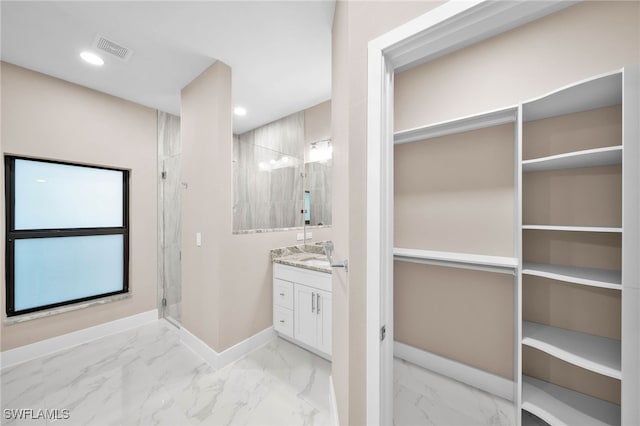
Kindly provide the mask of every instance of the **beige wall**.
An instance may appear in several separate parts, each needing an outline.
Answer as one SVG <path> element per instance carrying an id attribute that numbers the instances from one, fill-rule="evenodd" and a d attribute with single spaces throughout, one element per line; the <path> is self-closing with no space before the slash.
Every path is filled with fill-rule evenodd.
<path id="1" fill-rule="evenodd" d="M 621 340 L 621 294 L 619 290 L 594 287 L 557 281 L 529 275 L 524 275 L 523 280 L 523 317 L 524 321 L 530 321 L 604 337 Z"/>
<path id="2" fill-rule="evenodd" d="M 640 3 L 623 1 L 586 1 L 498 36 L 396 75 L 395 84 L 395 129 L 400 130 L 517 104 L 579 80 L 620 68 L 627 64 L 638 63 L 640 54 Z"/>
<path id="3" fill-rule="evenodd" d="M 349 52 L 348 37 L 348 4 L 343 1 L 337 1 L 333 24 L 332 41 L 332 126 L 334 154 L 333 163 L 333 193 L 332 220 L 334 233 L 335 259 L 343 259 L 349 255 L 349 217 L 349 189 L 348 185 L 349 161 L 348 147 L 349 111 L 348 56 Z M 332 276 L 332 378 L 335 390 L 338 415 L 341 424 L 350 424 L 349 409 L 350 382 L 349 357 L 350 347 L 349 328 L 349 315 L 348 274 L 336 268 Z M 365 377 L 361 377 L 357 386 L 362 386 Z"/>
<path id="4" fill-rule="evenodd" d="M 394 336 L 395 340 L 427 351 L 492 373 L 513 380 L 514 365 L 513 358 L 514 338 L 514 324 L 513 295 L 514 277 L 509 274 L 504 274 L 402 262 L 394 262 Z"/>
<path id="5" fill-rule="evenodd" d="M 339 0 L 336 5 L 333 30 L 332 95 L 332 118 L 334 149 L 334 192 L 333 219 L 335 250 L 335 258 L 340 259 L 349 258 L 349 274 L 341 271 L 334 273 L 333 286 L 334 321 L 333 328 L 333 378 L 336 392 L 340 424 L 359 425 L 366 423 L 366 277 L 366 124 L 367 102 L 367 43 L 377 36 L 437 6 L 442 2 L 426 1 L 355 1 L 347 2 Z"/>
<path id="6" fill-rule="evenodd" d="M 515 169 L 514 160 L 515 140 L 513 123 L 411 143 L 396 145 L 394 152 L 394 246 L 397 247 L 514 257 L 514 232 L 515 200 L 514 181 Z"/>
<path id="7" fill-rule="evenodd" d="M 574 151 L 621 145 L 622 138 L 622 110 L 621 105 L 602 108 L 538 120 L 523 123 L 523 141 L 522 152 L 523 160 L 555 155 Z"/>
<path id="8" fill-rule="evenodd" d="M 314 142 L 331 138 L 331 101 L 329 100 L 308 108 L 304 110 L 304 138 L 306 143 Z M 305 156 L 307 153 L 305 149 Z"/>
<path id="9" fill-rule="evenodd" d="M 182 259 L 182 325 L 218 352 L 232 346 L 272 325 L 272 266 L 269 249 L 297 244 L 295 231 L 243 234 L 232 234 L 232 154 L 231 69 L 221 62 L 216 62 L 182 90 L 181 130 L 183 147 L 182 162 L 183 181 L 189 186 L 182 193 L 183 254 Z M 310 122 L 312 131 L 318 134 L 327 131 L 327 123 L 314 125 L 314 114 L 321 116 L 326 105 L 321 103 L 317 111 L 312 109 Z M 314 241 L 331 239 L 331 228 L 312 229 Z M 202 232 L 202 247 L 195 247 L 195 232 Z"/>
<path id="10" fill-rule="evenodd" d="M 156 307 L 157 277 L 157 214 L 156 111 L 136 104 L 12 65 L 1 63 L 2 100 L 2 145 L 3 153 L 130 169 L 130 236 L 130 297 L 124 300 L 12 325 L 2 325 L 2 351 L 157 308 Z M 1 303 L 4 312 L 4 284 Z"/>
<path id="11" fill-rule="evenodd" d="M 230 166 L 226 168 L 226 163 L 230 163 L 231 128 L 231 71 L 229 67 L 217 61 L 182 90 L 181 99 L 182 175 L 182 182 L 187 185 L 182 194 L 182 326 L 218 351 L 220 336 L 219 329 L 220 283 L 218 272 L 222 266 L 220 237 L 225 224 L 231 222 L 231 209 L 225 210 L 231 196 L 231 188 L 224 185 L 226 171 L 231 177 Z M 202 247 L 195 247 L 196 232 L 202 233 Z"/>

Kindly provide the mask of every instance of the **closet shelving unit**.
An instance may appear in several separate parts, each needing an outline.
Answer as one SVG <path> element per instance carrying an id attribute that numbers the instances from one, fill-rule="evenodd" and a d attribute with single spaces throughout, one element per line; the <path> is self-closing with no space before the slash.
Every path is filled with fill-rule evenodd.
<path id="1" fill-rule="evenodd" d="M 515 274 L 518 266 L 518 258 L 467 253 L 394 247 L 394 260 L 399 261 L 428 264 L 467 269 L 483 270 L 493 272 Z M 401 131 L 394 132 L 394 144 L 399 144 L 415 142 L 487 128 L 516 122 L 518 117 L 518 106 L 505 108 L 491 111 Z"/>
<path id="2" fill-rule="evenodd" d="M 601 223 L 578 224 L 522 223 L 523 257 L 522 261 L 523 289 L 536 283 L 526 283 L 526 276 L 533 276 L 556 281 L 551 286 L 568 283 L 618 291 L 623 298 L 624 275 L 621 269 L 608 269 L 562 264 L 531 262 L 526 256 L 527 232 L 547 232 L 552 236 L 557 232 L 569 232 L 568 237 L 582 233 L 620 235 L 622 243 L 620 253 L 632 248 L 624 244 L 638 235 L 627 235 L 627 230 L 636 229 L 638 218 L 624 216 L 638 207 L 617 206 L 623 213 L 619 224 Z M 624 327 L 620 340 L 523 320 L 521 324 L 522 334 L 521 345 L 537 349 L 547 355 L 599 375 L 622 381 L 624 369 L 623 361 L 623 343 L 629 336 Z M 521 382 L 521 408 L 537 416 L 551 425 L 619 425 L 623 418 L 620 405 L 525 375 L 526 360 L 523 360 Z M 625 71 L 621 70 L 577 83 L 522 105 L 520 121 L 523 127 L 521 132 L 523 151 L 527 144 L 535 144 L 537 140 L 529 140 L 524 126 L 529 122 L 551 118 L 556 120 L 568 115 L 616 106 L 622 107 L 622 117 L 628 117 L 630 106 L 623 102 Z M 620 166 L 621 194 L 624 186 L 639 184 L 628 180 L 631 174 L 623 172 L 622 167 L 638 167 L 637 159 L 631 157 L 637 148 L 626 149 L 628 145 L 637 144 L 637 140 L 626 140 L 631 136 L 637 138 L 637 134 L 621 131 L 625 140 L 605 141 L 597 148 L 573 150 L 557 154 L 521 160 L 520 164 L 523 180 L 531 173 L 574 170 L 577 177 L 588 168 Z M 571 193 L 560 199 L 551 197 L 544 201 L 550 204 L 556 202 L 567 203 L 566 208 L 573 208 Z M 622 400 L 637 390 L 621 388 Z M 638 201 L 628 199 L 626 191 L 622 196 L 623 203 L 633 203 Z M 525 188 L 522 193 L 523 200 L 530 196 Z M 523 210 L 523 221 L 528 213 Z M 548 208 L 564 208 L 557 205 Z"/>
<path id="3" fill-rule="evenodd" d="M 487 273 L 501 275 L 495 282 L 512 283 L 514 294 L 517 287 L 519 260 L 516 241 L 509 224 L 493 223 L 469 238 L 465 238 L 466 233 L 482 227 L 486 224 L 480 218 L 492 209 L 485 204 L 481 213 L 467 205 L 465 210 L 456 210 L 455 219 L 442 217 L 442 225 L 435 238 L 408 242 L 396 231 L 396 245 L 393 249 L 394 261 L 405 263 L 397 266 L 396 270 L 407 267 L 409 263 L 449 268 L 453 277 L 461 277 L 456 283 L 463 283 L 477 293 L 479 283 L 486 281 Z M 431 148 L 436 158 L 442 154 L 443 137 L 454 136 L 451 140 L 462 157 L 461 163 L 455 163 L 456 159 L 449 157 L 454 162 L 446 173 L 452 174 L 437 177 L 438 181 L 434 186 L 461 185 L 458 189 L 463 188 L 469 175 L 463 176 L 459 182 L 457 168 L 467 161 L 481 173 L 479 179 L 493 184 L 498 176 L 502 197 L 500 202 L 507 204 L 506 192 L 512 191 L 510 206 L 514 225 L 519 217 L 518 202 L 515 191 L 517 184 L 517 132 L 518 106 L 505 108 L 397 132 L 394 135 L 394 145 L 417 143 L 424 147 L 429 146 L 425 155 L 431 155 Z M 507 159 L 507 155 L 492 159 L 500 168 L 498 173 L 491 165 L 479 163 L 466 149 L 465 144 L 469 144 L 469 150 L 493 149 L 497 146 L 505 147 L 508 142 L 515 153 Z M 476 383 L 478 387 L 486 386 L 490 389 L 500 388 L 503 396 L 513 395 L 514 387 L 502 386 L 512 379 L 500 377 L 495 373 L 491 376 L 499 379 L 494 384 Z M 420 226 L 421 221 L 440 220 L 437 214 L 428 218 L 421 215 L 425 212 L 402 204 L 401 209 L 413 218 L 418 218 L 412 226 Z M 495 350 L 491 343 L 487 343 L 487 347 L 477 349 L 484 354 L 483 361 L 476 365 L 466 364 L 479 371 L 494 368 L 485 356 Z M 445 369 L 437 372 L 473 384 L 479 380 L 477 375 L 472 379 L 465 373 L 448 371 L 448 367 L 441 367 Z M 497 244 L 483 251 L 484 246 L 490 246 L 489 241 L 483 244 L 477 242 L 496 237 Z M 514 330 L 512 352 L 516 352 L 520 341 Z M 482 193 L 486 188 L 470 188 L 483 203 Z M 452 240 L 445 241 L 439 237 L 446 232 L 452 235 Z M 487 341 L 494 342 L 495 336 L 489 328 Z M 479 271 L 478 280 L 464 270 Z M 430 205 L 431 212 L 440 210 L 441 206 Z M 493 229 L 502 234 L 497 237 L 486 229 Z M 495 307 L 488 305 L 481 309 L 492 312 Z M 515 367 L 512 373 L 514 380 L 519 372 Z M 424 285 L 430 285 L 429 278 L 425 276 Z M 422 229 L 433 229 L 433 222 Z M 425 275 L 434 271 L 425 267 Z M 453 220 L 461 220 L 459 228 Z M 464 360 L 456 359 L 457 363 L 465 364 Z M 506 177 L 512 178 L 506 187 Z M 441 357 L 446 358 L 447 354 L 437 353 Z M 487 291 L 496 292 L 495 286 Z M 429 198 L 424 192 L 419 196 Z M 442 200 L 436 198 L 435 205 Z M 514 312 L 514 322 L 518 315 Z M 450 197 L 445 202 L 452 202 Z M 479 321 L 487 320 L 483 317 Z"/>
<path id="4" fill-rule="evenodd" d="M 457 251 L 441 251 L 427 243 L 421 249 L 409 244 L 396 244 L 393 251 L 395 261 L 514 274 L 515 356 L 514 398 L 518 407 L 553 425 L 609 425 L 632 424 L 640 417 L 640 362 L 640 191 L 640 135 L 638 115 L 640 108 L 638 67 L 634 66 L 578 82 L 516 106 L 394 133 L 394 144 L 410 143 L 512 123 L 515 127 L 514 193 L 514 257 Z M 600 297 L 607 297 L 606 305 L 615 316 L 602 317 L 607 329 L 591 330 L 592 325 L 570 323 L 584 317 L 585 306 L 578 306 L 583 295 L 588 292 L 589 303 L 600 304 Z M 556 318 L 528 317 L 530 307 L 548 303 L 549 313 L 564 299 L 552 299 L 561 293 L 566 297 L 580 296 L 569 304 L 583 315 L 568 314 L 571 321 L 556 322 Z M 528 362 L 547 362 L 555 366 L 569 365 L 582 384 L 575 385 L 553 374 L 538 378 Z M 553 136 L 531 150 L 540 134 L 527 130 L 547 119 L 554 123 Z M 550 291 L 548 300 L 538 300 L 539 291 Z M 592 389 L 595 383 L 606 383 L 611 389 Z M 620 382 L 618 395 L 607 395 L 609 391 L 616 390 L 616 382 Z M 587 123 L 584 128 L 573 130 L 581 123 Z M 605 130 L 592 129 L 600 125 L 606 126 Z M 592 317 L 604 314 L 594 310 Z M 595 125 L 589 121 L 597 116 Z"/>

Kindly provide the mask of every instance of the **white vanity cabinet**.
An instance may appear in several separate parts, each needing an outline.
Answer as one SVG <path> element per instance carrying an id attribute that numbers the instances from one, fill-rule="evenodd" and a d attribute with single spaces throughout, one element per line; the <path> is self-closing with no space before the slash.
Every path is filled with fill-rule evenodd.
<path id="1" fill-rule="evenodd" d="M 319 272 L 307 269 L 274 263 L 273 274 L 273 314 L 274 328 L 279 335 L 326 358 L 330 359 L 331 355 L 332 311 L 331 274 Z"/>

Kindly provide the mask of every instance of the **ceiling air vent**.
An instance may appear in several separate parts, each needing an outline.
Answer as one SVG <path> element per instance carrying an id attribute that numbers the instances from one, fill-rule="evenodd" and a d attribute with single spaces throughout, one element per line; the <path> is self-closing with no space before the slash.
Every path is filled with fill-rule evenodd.
<path id="1" fill-rule="evenodd" d="M 121 60 L 128 61 L 133 54 L 133 50 L 123 46 L 122 45 L 99 34 L 98 34 L 94 41 L 94 47 L 116 57 Z"/>

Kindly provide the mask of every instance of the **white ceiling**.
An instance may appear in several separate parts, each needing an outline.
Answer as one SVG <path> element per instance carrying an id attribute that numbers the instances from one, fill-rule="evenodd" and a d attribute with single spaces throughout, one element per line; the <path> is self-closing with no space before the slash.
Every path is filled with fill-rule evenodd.
<path id="1" fill-rule="evenodd" d="M 180 115 L 180 90 L 217 59 L 231 66 L 233 78 L 233 103 L 249 110 L 245 117 L 234 117 L 234 133 L 240 133 L 329 99 L 331 91 L 331 30 L 335 4 L 334 0 L 263 1 L 42 1 L 1 1 L 1 54 L 2 60 L 164 111 Z M 103 53 L 105 65 L 99 68 L 84 63 L 78 55 L 82 50 L 90 49 L 97 33 L 133 50 L 133 55 L 127 63 Z"/>

